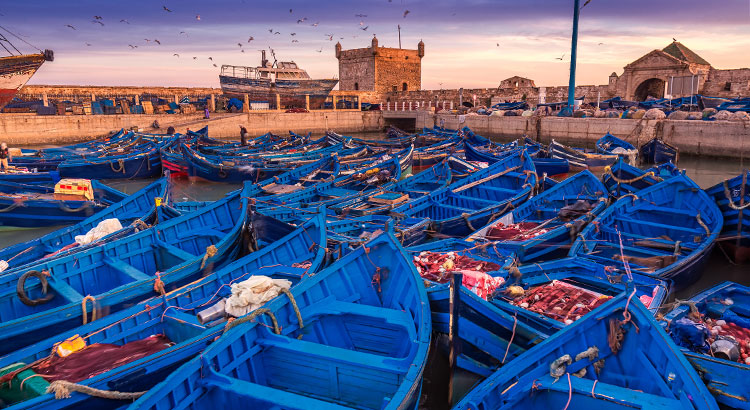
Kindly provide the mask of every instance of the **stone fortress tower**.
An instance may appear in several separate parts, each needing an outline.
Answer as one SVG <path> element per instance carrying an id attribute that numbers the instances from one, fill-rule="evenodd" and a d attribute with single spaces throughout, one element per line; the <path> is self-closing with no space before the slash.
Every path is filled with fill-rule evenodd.
<path id="1" fill-rule="evenodd" d="M 339 90 L 373 91 L 379 93 L 383 93 L 399 91 L 416 91 L 421 89 L 421 60 L 424 55 L 424 43 L 420 41 L 416 50 L 384 47 L 380 47 L 377 38 L 373 37 L 371 47 L 347 50 L 342 50 L 341 43 L 335 45 L 336 57 L 339 61 Z"/>

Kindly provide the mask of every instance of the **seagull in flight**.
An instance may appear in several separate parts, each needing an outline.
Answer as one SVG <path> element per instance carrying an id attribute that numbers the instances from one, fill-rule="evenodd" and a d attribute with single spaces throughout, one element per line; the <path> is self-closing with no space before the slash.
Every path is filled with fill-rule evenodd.
<path id="1" fill-rule="evenodd" d="M 209 60 L 213 61 L 213 58 L 212 57 L 208 57 Z"/>
<path id="2" fill-rule="evenodd" d="M 299 41 L 295 39 L 294 39 L 290 42 L 294 43 L 297 42 L 298 44 Z"/>
<path id="3" fill-rule="evenodd" d="M 297 20 L 297 24 L 299 24 L 306 21 L 307 19 L 307 17 L 303 17 L 303 18 Z"/>
<path id="4" fill-rule="evenodd" d="M 322 53 L 322 46 L 321 49 L 315 51 L 319 52 L 317 53 Z"/>
<path id="5" fill-rule="evenodd" d="M 96 20 L 102 20 L 102 17 L 97 15 L 96 15 L 92 17 Z"/>
<path id="6" fill-rule="evenodd" d="M 86 46 L 91 46 L 91 44 L 90 43 L 86 43 L 85 42 Z"/>
<path id="7" fill-rule="evenodd" d="M 167 12 L 170 12 L 171 14 L 172 10 L 171 10 L 165 6 L 163 6 L 163 10 Z"/>
<path id="8" fill-rule="evenodd" d="M 75 30 L 77 29 L 73 26 L 69 24 L 65 25 L 65 26 L 70 28 L 74 30 Z"/>
<path id="9" fill-rule="evenodd" d="M 405 10 L 404 15 L 403 13 L 403 18 L 407 18 L 406 17 L 410 12 L 409 10 Z"/>
<path id="10" fill-rule="evenodd" d="M 366 31 L 369 27 L 369 25 L 367 26 L 359 28 L 364 31 Z"/>
<path id="11" fill-rule="evenodd" d="M 138 47 L 139 46 L 129 44 L 129 47 L 132 49 L 134 49 Z"/>
<path id="12" fill-rule="evenodd" d="M 244 45 L 241 43 L 237 43 L 238 46 L 241 47 Z"/>
<path id="13" fill-rule="evenodd" d="M 218 67 L 217 64 L 213 64 L 213 67 Z"/>
<path id="14" fill-rule="evenodd" d="M 565 52 L 561 57 L 557 58 L 557 57 L 554 59 L 561 60 L 561 62 L 564 58 L 565 56 Z"/>
<path id="15" fill-rule="evenodd" d="M 92 20 L 92 23 L 96 24 L 100 24 L 103 27 L 105 24 L 102 22 L 98 20 Z"/>
<path id="16" fill-rule="evenodd" d="M 311 26 L 313 27 L 317 27 L 319 24 L 319 22 L 314 22 L 316 23 L 312 23 Z"/>
<path id="17" fill-rule="evenodd" d="M 297 34 L 295 33 L 290 33 L 291 36 L 295 36 Z"/>
<path id="18" fill-rule="evenodd" d="M 181 56 L 179 54 L 175 53 L 172 55 L 175 56 L 179 58 Z"/>
<path id="19" fill-rule="evenodd" d="M 199 21 L 201 20 L 201 16 L 199 15 L 200 14 L 196 15 L 196 20 Z"/>
<path id="20" fill-rule="evenodd" d="M 250 36 L 247 41 L 249 43 L 254 40 L 254 37 L 252 36 Z"/>
<path id="21" fill-rule="evenodd" d="M 161 43 L 158 39 L 154 39 L 153 41 L 158 44 L 161 45 Z"/>
<path id="22" fill-rule="evenodd" d="M 355 17 L 361 18 L 365 18 L 368 16 L 364 14 L 356 14 Z"/>
<path id="23" fill-rule="evenodd" d="M 193 59 L 194 60 L 196 60 L 198 58 L 194 56 Z"/>
<path id="24" fill-rule="evenodd" d="M 123 23 L 130 24 L 128 20 L 124 19 L 121 19 L 120 22 Z"/>

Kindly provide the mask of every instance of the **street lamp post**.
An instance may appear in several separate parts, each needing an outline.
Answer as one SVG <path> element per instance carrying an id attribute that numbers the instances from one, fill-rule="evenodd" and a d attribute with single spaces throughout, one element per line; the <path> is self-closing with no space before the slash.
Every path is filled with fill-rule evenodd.
<path id="1" fill-rule="evenodd" d="M 580 0 L 574 0 L 573 30 L 572 33 L 572 45 L 571 54 L 570 71 L 568 95 L 568 106 L 572 113 L 574 108 L 575 96 L 575 77 L 577 53 L 578 26 L 580 9 L 579 6 Z"/>

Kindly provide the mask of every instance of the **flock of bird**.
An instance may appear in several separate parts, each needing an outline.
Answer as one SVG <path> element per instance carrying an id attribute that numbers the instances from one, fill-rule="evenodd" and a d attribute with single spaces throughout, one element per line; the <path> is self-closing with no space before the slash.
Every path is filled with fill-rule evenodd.
<path id="1" fill-rule="evenodd" d="M 162 42 L 158 39 L 154 38 L 143 38 L 144 43 L 131 43 L 126 45 L 132 50 L 148 45 L 162 46 Z M 296 18 L 296 24 L 316 28 L 320 25 L 320 21 L 310 22 L 308 17 L 303 17 Z M 370 27 L 369 23 L 366 25 L 365 20 L 368 16 L 367 14 L 358 13 L 353 16 L 360 20 L 358 30 L 367 31 Z M 91 23 L 104 27 L 108 24 L 103 16 L 99 15 L 94 15 Z M 246 43 L 240 42 L 236 43 L 241 53 L 245 53 L 245 47 L 256 39 L 251 34 L 247 39 Z M 289 33 L 289 41 L 292 43 L 301 43 L 296 31 Z M 267 29 L 272 36 L 280 36 L 283 34 L 273 28 Z M 324 38 L 328 41 L 333 41 L 337 34 L 331 34 L 325 33 Z M 173 13 L 173 10 L 164 5 L 160 8 L 162 13 Z M 64 26 L 74 31 L 78 31 L 78 28 L 72 24 L 65 24 Z M 120 19 L 118 24 L 122 24 L 131 25 L 130 21 L 126 19 Z M 216 63 L 215 64 L 212 56 L 206 57 L 214 67 L 218 67 Z M 189 37 L 188 31 L 180 31 L 178 35 Z M 403 19 L 412 12 L 406 9 L 403 13 Z M 195 21 L 201 22 L 201 14 L 195 15 Z M 269 46 L 268 48 L 275 60 L 275 51 Z M 181 58 L 181 54 L 176 52 L 171 55 L 176 58 Z M 289 14 L 294 16 L 294 9 L 289 8 Z M 93 46 L 91 42 L 84 42 L 87 47 Z M 321 47 L 315 52 L 322 53 L 324 47 Z M 192 60 L 198 60 L 198 56 L 192 56 Z M 342 41 L 345 37 L 338 36 Z M 355 34 L 352 38 L 358 38 Z M 392 2 L 392 0 L 387 1 Z"/>

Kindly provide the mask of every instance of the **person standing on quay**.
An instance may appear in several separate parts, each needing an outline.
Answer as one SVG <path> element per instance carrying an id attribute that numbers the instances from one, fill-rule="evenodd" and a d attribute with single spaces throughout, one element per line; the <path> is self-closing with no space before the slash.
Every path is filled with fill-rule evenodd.
<path id="1" fill-rule="evenodd" d="M 4 172 L 9 172 L 9 161 L 11 160 L 11 156 L 7 144 L 3 142 L 4 143 L 0 143 L 0 168 Z"/>
<path id="2" fill-rule="evenodd" d="M 248 133 L 245 127 L 244 126 L 240 126 L 240 137 L 242 147 L 247 145 L 247 133 Z"/>

